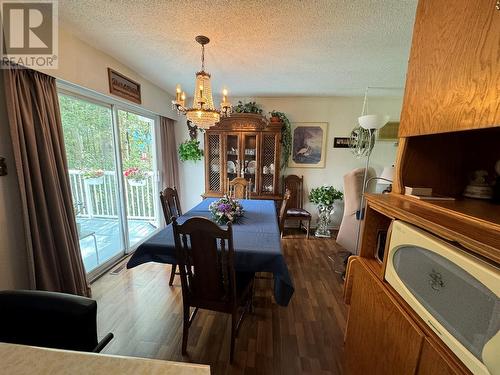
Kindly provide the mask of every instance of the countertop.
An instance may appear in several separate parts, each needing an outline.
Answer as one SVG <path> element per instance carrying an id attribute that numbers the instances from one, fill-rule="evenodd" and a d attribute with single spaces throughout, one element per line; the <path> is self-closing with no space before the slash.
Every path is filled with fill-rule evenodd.
<path id="1" fill-rule="evenodd" d="M 146 374 L 151 375 L 210 375 L 210 369 L 209 365 L 201 365 L 150 359 L 99 354 L 69 351 L 3 343 L 0 343 L 0 375 L 77 375 L 81 374 L 104 375 L 125 375 L 129 374 L 138 375 Z"/>

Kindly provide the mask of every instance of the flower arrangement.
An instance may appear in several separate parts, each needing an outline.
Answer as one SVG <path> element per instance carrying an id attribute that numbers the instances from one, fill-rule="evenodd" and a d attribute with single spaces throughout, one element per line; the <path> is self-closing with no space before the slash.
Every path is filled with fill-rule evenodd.
<path id="1" fill-rule="evenodd" d="M 101 169 L 97 169 L 95 170 L 85 170 L 82 175 L 83 179 L 91 179 L 98 178 L 104 176 L 104 171 Z"/>
<path id="2" fill-rule="evenodd" d="M 142 181 L 148 178 L 148 173 L 136 167 L 132 167 L 125 170 L 123 174 L 127 179 L 135 181 Z"/>
<path id="3" fill-rule="evenodd" d="M 235 200 L 229 197 L 225 197 L 213 202 L 209 205 L 209 209 L 215 221 L 220 224 L 226 224 L 230 222 L 236 223 L 240 221 L 243 216 L 244 212 L 243 207 L 238 200 Z"/>
<path id="4" fill-rule="evenodd" d="M 343 193 L 332 186 L 324 185 L 323 186 L 312 189 L 309 195 L 309 199 L 312 203 L 328 207 L 332 207 L 335 200 L 343 199 Z"/>

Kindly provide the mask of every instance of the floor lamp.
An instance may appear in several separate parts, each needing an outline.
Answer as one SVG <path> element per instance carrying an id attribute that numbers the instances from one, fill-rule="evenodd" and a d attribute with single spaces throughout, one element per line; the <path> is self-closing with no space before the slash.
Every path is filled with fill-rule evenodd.
<path id="1" fill-rule="evenodd" d="M 375 137 L 376 131 L 383 127 L 389 120 L 389 116 L 385 115 L 368 115 L 364 114 L 357 119 L 360 126 L 366 134 L 367 140 L 366 149 L 364 153 L 366 155 L 366 159 L 362 190 L 359 213 L 359 219 L 356 242 L 356 246 L 355 250 L 357 256 L 359 253 L 359 245 L 361 226 L 361 222 L 364 217 L 364 196 L 367 186 L 367 177 L 369 164 L 375 141 Z M 368 88 L 365 94 L 365 101 L 363 107 L 363 113 L 366 111 L 366 99 Z"/>

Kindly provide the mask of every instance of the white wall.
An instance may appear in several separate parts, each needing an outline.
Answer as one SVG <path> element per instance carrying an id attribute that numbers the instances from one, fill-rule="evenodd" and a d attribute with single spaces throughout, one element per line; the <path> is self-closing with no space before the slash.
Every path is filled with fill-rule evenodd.
<path id="1" fill-rule="evenodd" d="M 59 27 L 59 62 L 58 69 L 50 70 L 40 70 L 47 74 L 71 83 L 106 95 L 113 96 L 109 94 L 108 75 L 107 68 L 110 67 L 141 84 L 142 102 L 141 107 L 156 113 L 173 119 L 177 119 L 177 113 L 171 109 L 171 101 L 173 98 L 167 93 L 106 53 L 96 49 L 79 39 L 66 29 Z M 121 100 L 125 100 L 118 97 L 114 97 Z"/>
<path id="2" fill-rule="evenodd" d="M 298 97 L 264 98 L 231 98 L 232 102 L 254 100 L 261 105 L 266 114 L 273 109 L 286 113 L 291 122 L 328 122 L 328 134 L 326 167 L 321 169 L 303 168 L 287 168 L 286 174 L 304 175 L 305 191 L 307 195 L 311 188 L 325 184 L 332 185 L 338 189 L 343 189 L 343 175 L 354 168 L 364 167 L 365 159 L 355 159 L 349 149 L 333 148 L 333 137 L 347 137 L 355 126 L 357 118 L 360 114 L 363 101 L 363 97 Z M 184 163 L 180 162 L 181 170 L 181 196 L 186 210 L 199 202 L 199 195 L 204 192 L 204 165 L 201 161 L 196 163 L 190 162 Z M 379 174 L 383 167 L 394 164 L 396 155 L 396 147 L 394 142 L 387 142 L 377 141 L 372 155 L 370 164 Z M 379 113 L 391 115 L 391 121 L 398 121 L 402 104 L 402 97 L 371 97 L 369 103 L 370 113 Z M 188 133 L 185 120 L 179 122 L 176 135 L 178 142 L 188 138 Z M 342 205 L 340 205 L 334 217 L 333 226 L 339 226 L 342 214 Z M 315 213 L 316 208 L 307 201 L 305 208 Z M 199 135 L 199 139 L 203 140 L 203 135 Z"/>

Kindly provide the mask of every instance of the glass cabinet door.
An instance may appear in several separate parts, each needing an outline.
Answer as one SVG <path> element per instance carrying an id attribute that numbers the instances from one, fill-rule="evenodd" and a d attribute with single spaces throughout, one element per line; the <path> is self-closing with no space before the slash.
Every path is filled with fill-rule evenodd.
<path id="1" fill-rule="evenodd" d="M 250 134 L 243 134 L 242 139 L 243 146 L 242 149 L 243 154 L 242 157 L 242 164 L 240 167 L 240 176 L 245 178 L 246 180 L 250 182 L 249 187 L 249 193 L 257 193 L 256 185 L 257 187 L 256 175 L 257 177 L 257 145 L 258 139 L 257 134 Z"/>
<path id="2" fill-rule="evenodd" d="M 221 135 L 217 133 L 206 134 L 208 135 L 206 139 L 207 143 L 206 147 L 208 150 L 208 157 L 206 161 L 206 170 L 208 170 L 208 176 L 206 184 L 209 192 L 214 192 L 219 193 L 223 191 L 223 187 L 222 180 L 221 176 L 224 169 L 221 163 L 221 147 L 222 149 Z"/>
<path id="3" fill-rule="evenodd" d="M 263 133 L 262 136 L 260 172 L 260 194 L 273 194 L 277 193 L 277 177 L 275 172 L 278 169 L 276 165 L 277 158 L 276 157 L 277 135 L 273 133 Z"/>
<path id="4" fill-rule="evenodd" d="M 240 137 L 239 133 L 230 133 L 226 135 L 225 149 L 226 151 L 226 174 L 225 178 L 226 184 L 226 192 L 229 188 L 229 181 L 230 181 L 239 176 L 240 170 Z"/>

